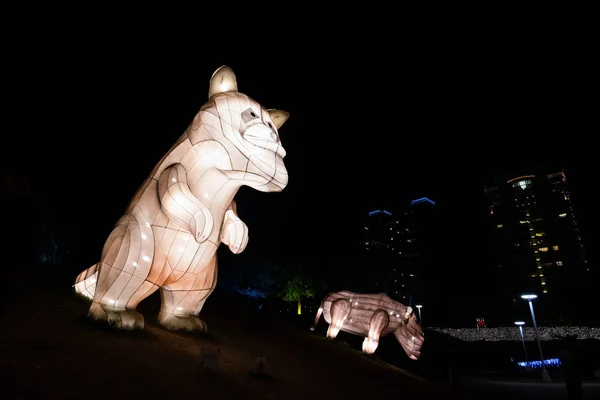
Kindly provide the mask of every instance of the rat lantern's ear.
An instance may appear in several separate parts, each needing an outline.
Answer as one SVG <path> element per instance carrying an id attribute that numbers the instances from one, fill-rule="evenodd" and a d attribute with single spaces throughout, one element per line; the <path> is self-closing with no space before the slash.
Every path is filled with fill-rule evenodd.
<path id="1" fill-rule="evenodd" d="M 238 92 L 236 77 L 234 73 L 230 67 L 224 65 L 217 69 L 213 74 L 210 80 L 209 89 L 209 99 L 215 95 L 220 93 L 229 92 Z"/>
<path id="2" fill-rule="evenodd" d="M 268 111 L 272 120 L 278 130 L 285 122 L 286 122 L 289 117 L 289 113 L 285 111 L 274 109 L 269 109 Z"/>

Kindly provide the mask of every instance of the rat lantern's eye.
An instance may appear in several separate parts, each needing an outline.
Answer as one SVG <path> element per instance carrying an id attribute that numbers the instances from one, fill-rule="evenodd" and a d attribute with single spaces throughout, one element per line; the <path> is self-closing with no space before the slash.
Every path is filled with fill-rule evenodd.
<path id="1" fill-rule="evenodd" d="M 249 108 L 242 112 L 242 117 L 243 121 L 247 123 L 248 122 L 255 119 L 259 118 L 259 115 L 250 108 Z"/>

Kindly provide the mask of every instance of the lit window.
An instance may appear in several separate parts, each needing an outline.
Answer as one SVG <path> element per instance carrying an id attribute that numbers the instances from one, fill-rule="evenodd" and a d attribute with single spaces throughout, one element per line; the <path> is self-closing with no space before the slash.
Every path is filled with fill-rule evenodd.
<path id="1" fill-rule="evenodd" d="M 503 224 L 499 224 L 498 223 L 497 228 L 503 228 Z"/>
<path id="2" fill-rule="evenodd" d="M 526 220 L 525 220 L 520 220 L 521 225 L 522 224 L 526 224 L 530 222 Z"/>
<path id="3" fill-rule="evenodd" d="M 541 285 L 546 285 L 546 282 L 543 280 L 542 279 Z"/>
<path id="4" fill-rule="evenodd" d="M 531 186 L 532 182 L 532 181 L 528 179 L 524 179 L 513 183 L 513 187 L 517 188 L 517 187 L 523 190 L 524 190 Z"/>
<path id="5" fill-rule="evenodd" d="M 559 266 L 563 266 L 563 262 L 561 261 L 556 261 L 556 265 Z"/>
<path id="6" fill-rule="evenodd" d="M 558 245 L 554 245 L 553 248 L 554 251 L 556 251 L 560 248 L 559 247 Z"/>
<path id="7" fill-rule="evenodd" d="M 546 252 L 548 251 L 548 247 L 540 247 L 539 250 L 541 252 Z"/>

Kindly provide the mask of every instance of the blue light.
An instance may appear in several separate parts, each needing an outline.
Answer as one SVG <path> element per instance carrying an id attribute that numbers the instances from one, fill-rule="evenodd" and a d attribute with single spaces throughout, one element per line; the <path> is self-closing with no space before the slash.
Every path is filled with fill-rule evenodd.
<path id="1" fill-rule="evenodd" d="M 263 291 L 254 288 L 248 287 L 246 288 L 236 290 L 241 294 L 252 298 L 258 299 L 259 298 L 266 298 L 266 293 Z"/>
<path id="2" fill-rule="evenodd" d="M 517 362 L 518 367 L 527 368 L 538 369 L 542 367 L 542 363 L 541 360 L 522 362 Z M 545 366 L 550 367 L 560 367 L 561 363 L 559 358 L 553 358 L 545 360 L 544 361 Z"/>
<path id="3" fill-rule="evenodd" d="M 378 214 L 383 213 L 389 216 L 393 215 L 389 212 L 385 210 L 375 210 L 370 212 L 369 211 L 368 215 L 371 216 Z"/>
<path id="4" fill-rule="evenodd" d="M 410 204 L 410 205 L 419 204 L 417 203 L 427 202 L 431 204 L 431 205 L 435 205 L 435 202 L 426 197 L 421 197 L 423 198 L 416 199 L 411 201 Z"/>

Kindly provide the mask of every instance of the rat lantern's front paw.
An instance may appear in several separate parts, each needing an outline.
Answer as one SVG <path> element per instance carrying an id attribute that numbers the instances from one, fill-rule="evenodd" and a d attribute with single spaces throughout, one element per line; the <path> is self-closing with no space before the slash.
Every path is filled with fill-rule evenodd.
<path id="1" fill-rule="evenodd" d="M 245 223 L 239 219 L 235 219 L 230 221 L 227 225 L 223 232 L 223 241 L 228 244 L 231 251 L 235 254 L 239 254 L 245 249 L 248 242 L 248 229 Z"/>
<path id="2" fill-rule="evenodd" d="M 207 208 L 202 208 L 193 215 L 193 221 L 191 225 L 192 231 L 194 235 L 196 241 L 199 243 L 206 241 L 209 237 L 212 231 L 213 223 L 213 218 L 210 212 Z"/>

